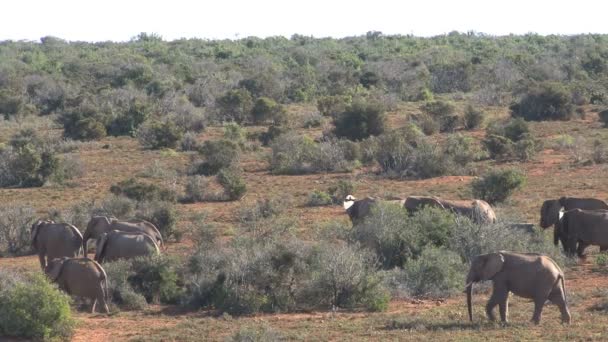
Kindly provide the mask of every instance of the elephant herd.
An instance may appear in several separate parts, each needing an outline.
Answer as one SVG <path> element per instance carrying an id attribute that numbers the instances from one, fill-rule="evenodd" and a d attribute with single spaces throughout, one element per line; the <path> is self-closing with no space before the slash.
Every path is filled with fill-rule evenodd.
<path id="1" fill-rule="evenodd" d="M 498 305 L 501 320 L 506 323 L 508 310 L 508 297 L 510 292 L 522 297 L 532 299 L 535 307 L 532 321 L 536 324 L 540 323 L 541 313 L 544 305 L 548 300 L 559 307 L 563 323 L 570 323 L 571 318 L 567 305 L 564 273 L 552 259 L 544 255 L 533 253 L 517 253 L 505 251 L 480 255 L 473 259 L 466 280 L 465 291 L 467 295 L 467 305 L 469 318 L 472 322 L 472 287 L 475 282 L 490 280 L 493 282 L 493 292 L 486 306 L 486 314 L 490 320 L 495 320 L 493 309 Z M 540 225 L 544 230 L 554 225 L 554 242 L 556 246 L 561 242 L 565 253 L 570 256 L 576 255 L 583 258 L 586 247 L 592 245 L 599 246 L 600 251 L 608 250 L 608 204 L 602 200 L 591 198 L 562 197 L 554 200 L 547 200 L 542 204 L 540 214 Z M 438 207 L 469 218 L 479 224 L 496 223 L 496 215 L 489 204 L 481 200 L 458 201 L 446 200 L 434 197 L 411 196 L 404 199 L 392 199 L 384 201 L 399 205 L 412 213 L 426 206 Z M 344 207 L 354 225 L 360 224 L 370 212 L 373 206 L 380 199 L 369 197 L 357 201 L 352 195 L 348 195 L 344 202 Z M 511 227 L 531 229 L 532 224 L 512 224 Z"/>
<path id="2" fill-rule="evenodd" d="M 48 220 L 40 220 L 33 224 L 31 230 L 31 241 L 34 251 L 38 254 L 40 265 L 49 278 L 58 284 L 60 288 L 69 294 L 93 300 L 91 312 L 95 312 L 96 304 L 100 303 L 106 313 L 109 312 L 106 299 L 108 295 L 107 286 L 107 274 L 100 264 L 120 259 L 126 259 L 160 253 L 159 246 L 163 247 L 163 240 L 160 232 L 152 223 L 142 220 L 128 220 L 124 221 L 104 216 L 93 216 L 89 222 L 83 236 L 75 226 L 65 223 L 58 223 Z M 97 240 L 94 260 L 87 257 L 89 239 Z"/>

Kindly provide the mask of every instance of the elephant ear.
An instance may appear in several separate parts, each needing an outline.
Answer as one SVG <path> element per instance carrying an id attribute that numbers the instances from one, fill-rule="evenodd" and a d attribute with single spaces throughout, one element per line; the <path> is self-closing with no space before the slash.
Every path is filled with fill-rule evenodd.
<path id="1" fill-rule="evenodd" d="M 559 213 L 563 205 L 561 204 L 561 200 L 546 200 L 543 204 L 541 208 L 541 228 L 547 228 L 556 223 L 559 219 Z"/>
<path id="2" fill-rule="evenodd" d="M 46 272 L 48 276 L 52 281 L 56 281 L 60 275 L 63 268 L 64 263 L 67 258 L 63 258 L 59 259 L 54 259 L 49 263 L 47 272 Z"/>
<path id="3" fill-rule="evenodd" d="M 481 280 L 489 280 L 495 276 L 499 272 L 500 272 L 504 264 L 504 257 L 501 253 L 497 252 L 498 253 L 493 253 L 485 255 L 485 261 L 481 269 L 480 274 Z"/>
<path id="4" fill-rule="evenodd" d="M 31 232 L 31 244 L 34 248 L 35 246 L 35 242 L 41 226 L 47 222 L 40 220 L 37 221 L 37 222 L 32 225 Z"/>

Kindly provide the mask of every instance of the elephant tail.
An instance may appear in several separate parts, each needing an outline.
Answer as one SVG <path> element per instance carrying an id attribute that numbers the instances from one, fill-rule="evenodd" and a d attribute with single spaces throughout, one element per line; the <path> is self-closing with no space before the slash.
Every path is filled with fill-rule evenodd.
<path id="1" fill-rule="evenodd" d="M 561 281 L 562 288 L 563 294 L 563 299 L 566 306 L 567 308 L 568 303 L 567 299 L 565 283 L 564 275 L 562 273 L 559 277 L 558 281 Z"/>

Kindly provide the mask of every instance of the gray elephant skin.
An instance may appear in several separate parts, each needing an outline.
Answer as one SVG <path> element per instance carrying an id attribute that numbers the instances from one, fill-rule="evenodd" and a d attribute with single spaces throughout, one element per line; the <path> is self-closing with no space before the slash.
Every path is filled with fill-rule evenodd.
<path id="1" fill-rule="evenodd" d="M 83 238 L 80 232 L 75 226 L 65 223 L 56 223 L 52 221 L 47 221 L 39 220 L 31 226 L 31 243 L 34 250 L 38 255 L 41 268 L 44 270 L 48 262 L 53 259 L 64 257 L 75 257 L 79 256 L 82 245 Z"/>
<path id="2" fill-rule="evenodd" d="M 554 244 L 557 245 L 559 240 L 561 240 L 564 250 L 568 255 L 572 255 L 576 252 L 579 257 L 584 256 L 585 248 L 591 245 L 596 245 L 600 247 L 600 251 L 608 250 L 608 210 L 592 210 L 575 209 L 564 212 L 562 217 L 555 226 L 554 233 Z"/>
<path id="3" fill-rule="evenodd" d="M 152 237 L 160 247 L 164 246 L 162 235 L 154 224 L 144 220 L 121 220 L 104 216 L 93 216 L 89 222 L 86 230 L 83 236 L 83 244 L 84 256 L 86 257 L 88 253 L 87 248 L 88 239 L 99 239 L 102 234 L 115 230 L 127 232 L 140 233 L 144 233 Z"/>
<path id="4" fill-rule="evenodd" d="M 131 232 L 126 232 L 114 230 L 108 233 L 104 233 L 97 241 L 95 260 L 100 263 L 109 262 L 120 259 L 127 259 L 155 254 L 159 254 L 160 250 L 154 239 L 147 234 Z"/>
<path id="5" fill-rule="evenodd" d="M 601 200 L 593 198 L 560 197 L 560 199 L 548 200 L 544 201 L 540 210 L 540 226 L 544 229 L 548 228 L 556 224 L 559 220 L 559 213 L 562 208 L 566 211 L 575 209 L 594 210 L 602 209 L 604 210 L 608 210 L 608 204 Z"/>
<path id="6" fill-rule="evenodd" d="M 45 272 L 52 281 L 57 283 L 60 289 L 71 295 L 78 296 L 91 299 L 93 302 L 91 312 L 94 313 L 98 303 L 101 305 L 105 313 L 109 313 L 107 302 L 108 295 L 107 282 L 107 276 L 105 271 L 101 265 L 93 260 L 86 258 L 72 258 L 64 257 L 51 260 L 45 270 Z"/>
<path id="7" fill-rule="evenodd" d="M 476 199 L 472 200 L 448 200 L 442 199 L 432 196 L 409 196 L 405 201 L 404 205 L 408 212 L 413 213 L 427 206 L 442 208 L 454 212 L 455 214 L 464 216 L 469 218 L 475 222 L 481 224 L 496 223 L 496 214 L 490 205 L 485 201 Z"/>
<path id="8" fill-rule="evenodd" d="M 472 322 L 472 285 L 476 282 L 488 280 L 492 280 L 493 286 L 493 292 L 486 306 L 486 313 L 489 320 L 495 320 L 493 309 L 498 305 L 502 322 L 507 322 L 509 292 L 521 297 L 532 299 L 535 306 L 532 321 L 539 325 L 544 304 L 548 300 L 559 307 L 563 323 L 570 323 L 571 319 L 567 304 L 564 274 L 557 264 L 550 258 L 540 254 L 500 251 L 495 253 L 480 255 L 473 260 L 467 277 L 465 291 L 467 295 L 467 305 L 469 318 Z"/>

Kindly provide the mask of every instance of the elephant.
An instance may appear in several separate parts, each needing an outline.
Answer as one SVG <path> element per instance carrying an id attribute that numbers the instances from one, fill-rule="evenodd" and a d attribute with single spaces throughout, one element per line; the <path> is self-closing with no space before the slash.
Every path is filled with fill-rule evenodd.
<path id="1" fill-rule="evenodd" d="M 544 304 L 548 300 L 557 305 L 561 312 L 562 323 L 570 323 L 571 317 L 567 304 L 564 274 L 556 262 L 547 256 L 533 253 L 517 253 L 504 251 L 480 255 L 473 259 L 466 280 L 465 291 L 467 295 L 467 305 L 469 318 L 472 322 L 472 289 L 473 283 L 492 279 L 493 287 L 493 292 L 486 306 L 486 312 L 489 320 L 494 321 L 495 317 L 493 311 L 494 307 L 498 305 L 502 323 L 507 323 L 509 291 L 520 297 L 532 299 L 535 305 L 532 321 L 536 324 L 540 323 L 541 315 Z"/>
<path id="2" fill-rule="evenodd" d="M 404 203 L 405 208 L 411 213 L 413 213 L 425 206 L 437 207 L 452 211 L 456 214 L 468 217 L 477 223 L 483 224 L 494 223 L 496 222 L 496 214 L 490 205 L 485 201 L 476 199 L 472 200 L 462 200 L 458 201 L 441 199 L 436 197 L 422 196 L 408 196 Z"/>
<path id="3" fill-rule="evenodd" d="M 145 233 L 152 237 L 159 246 L 164 247 L 163 239 L 161 234 L 155 225 L 145 220 L 127 220 L 125 221 L 114 218 L 110 218 L 105 216 L 93 216 L 89 222 L 83 237 L 83 243 L 84 255 L 86 258 L 88 253 L 87 248 L 88 239 L 98 239 L 103 233 L 107 233 L 113 230 L 125 231 L 126 232 Z"/>
<path id="4" fill-rule="evenodd" d="M 347 195 L 344 201 L 344 208 L 349 216 L 353 225 L 355 225 L 362 222 L 366 216 L 367 216 L 371 213 L 371 209 L 380 199 L 372 197 L 366 197 L 358 201 L 353 195 Z M 394 198 L 385 199 L 381 200 L 384 202 L 397 204 L 401 207 L 403 207 L 405 200 L 399 198 L 393 197 Z"/>
<path id="5" fill-rule="evenodd" d="M 106 272 L 100 264 L 93 260 L 86 258 L 73 258 L 63 257 L 51 260 L 45 269 L 45 272 L 50 279 L 58 284 L 59 288 L 69 294 L 86 298 L 90 298 L 93 302 L 92 304 L 91 313 L 94 313 L 97 303 L 101 304 L 105 313 L 109 313 L 107 302 L 108 295 L 107 278 Z"/>
<path id="6" fill-rule="evenodd" d="M 159 248 L 154 239 L 150 236 L 144 233 L 138 232 L 128 232 L 113 230 L 108 233 L 103 233 L 97 241 L 95 260 L 100 263 L 113 261 L 119 259 L 126 259 L 160 253 Z"/>
<path id="7" fill-rule="evenodd" d="M 608 204 L 602 200 L 591 198 L 560 197 L 562 198 L 555 200 L 547 200 L 543 202 L 540 211 L 540 217 L 541 215 L 540 224 L 541 228 L 546 229 L 556 224 L 559 219 L 559 213 L 562 208 L 566 211 L 575 209 L 594 210 L 601 209 L 608 210 Z"/>
<path id="8" fill-rule="evenodd" d="M 75 226 L 65 223 L 57 223 L 47 220 L 39 220 L 31 226 L 31 243 L 33 248 L 38 254 L 41 269 L 44 270 L 48 262 L 53 259 L 63 257 L 76 257 L 80 255 L 83 238 L 80 232 Z"/>
<path id="9" fill-rule="evenodd" d="M 600 245 L 600 251 L 604 251 L 608 250 L 608 210 L 592 210 L 575 209 L 564 212 L 561 218 L 555 226 L 554 233 L 554 244 L 557 245 L 559 240 L 561 240 L 565 253 L 569 255 L 574 255 L 575 251 L 579 257 L 583 257 L 585 249 L 590 245 Z"/>

